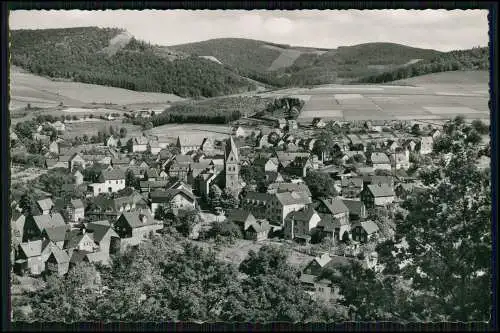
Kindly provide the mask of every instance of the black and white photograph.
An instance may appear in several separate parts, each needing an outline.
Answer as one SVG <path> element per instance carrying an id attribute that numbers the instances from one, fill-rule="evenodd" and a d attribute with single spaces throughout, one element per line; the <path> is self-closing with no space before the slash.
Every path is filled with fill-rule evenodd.
<path id="1" fill-rule="evenodd" d="M 9 40 L 9 190 L 11 322 L 79 322 L 308 323 L 377 322 L 414 323 L 445 322 L 490 322 L 492 310 L 492 235 L 490 53 L 488 9 L 459 10 L 185 10 L 11 10 L 8 18 Z"/>

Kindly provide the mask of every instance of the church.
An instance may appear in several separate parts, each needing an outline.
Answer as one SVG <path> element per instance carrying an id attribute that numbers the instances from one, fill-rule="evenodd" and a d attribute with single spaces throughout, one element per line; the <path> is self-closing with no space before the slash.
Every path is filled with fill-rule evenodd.
<path id="1" fill-rule="evenodd" d="M 236 145 L 232 136 L 226 142 L 224 162 L 224 187 L 234 193 L 239 193 L 240 189 L 240 185 L 239 174 L 240 170 L 238 149 Z"/>

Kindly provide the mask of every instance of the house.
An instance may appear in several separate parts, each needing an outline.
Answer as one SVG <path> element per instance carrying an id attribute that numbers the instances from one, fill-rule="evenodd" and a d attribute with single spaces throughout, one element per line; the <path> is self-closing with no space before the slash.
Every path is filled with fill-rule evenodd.
<path id="1" fill-rule="evenodd" d="M 300 239 L 306 242 L 310 241 L 310 235 L 311 231 L 316 227 L 321 220 L 321 218 L 317 212 L 315 211 L 313 207 L 309 206 L 300 210 L 292 212 L 285 218 L 284 229 L 284 237 L 292 240 L 296 239 Z"/>
<path id="2" fill-rule="evenodd" d="M 386 184 L 392 187 L 394 186 L 394 177 L 392 176 L 384 176 L 372 175 L 367 178 L 365 182 L 366 185 L 373 185 Z"/>
<path id="3" fill-rule="evenodd" d="M 147 147 L 147 152 L 148 150 L 151 154 L 156 155 L 160 152 L 162 148 L 160 146 L 159 142 L 155 140 L 152 140 L 148 142 Z"/>
<path id="4" fill-rule="evenodd" d="M 313 166 L 311 160 L 309 156 L 301 157 L 303 156 L 297 156 L 295 159 L 284 168 L 281 170 L 283 170 L 289 174 L 294 175 L 301 177 L 306 177 L 307 175 L 308 170 L 313 168 Z"/>
<path id="5" fill-rule="evenodd" d="M 66 210 L 68 215 L 69 221 L 74 222 L 78 222 L 84 219 L 85 217 L 84 205 L 81 199 L 71 199 L 66 206 Z"/>
<path id="6" fill-rule="evenodd" d="M 322 128 L 326 127 L 327 123 L 321 118 L 314 118 L 312 122 L 312 126 L 318 128 Z"/>
<path id="7" fill-rule="evenodd" d="M 260 168 L 264 170 L 264 172 L 277 172 L 278 170 L 278 166 L 279 162 L 278 162 L 277 158 L 268 158 L 260 157 L 256 159 L 251 163 L 255 166 Z"/>
<path id="8" fill-rule="evenodd" d="M 423 136 L 425 137 L 421 137 L 419 144 L 418 150 L 421 155 L 426 155 L 432 153 L 433 149 L 433 145 L 435 138 L 432 136 Z"/>
<path id="9" fill-rule="evenodd" d="M 388 204 L 393 203 L 395 198 L 395 195 L 393 187 L 387 184 L 378 184 L 376 185 L 367 185 L 361 193 L 361 199 L 364 203 L 367 208 L 372 208 L 376 206 L 384 206 Z"/>
<path id="10" fill-rule="evenodd" d="M 351 233 L 353 240 L 358 242 L 365 243 L 371 240 L 378 233 L 379 229 L 376 223 L 372 221 L 361 221 L 353 224 Z"/>
<path id="11" fill-rule="evenodd" d="M 96 245 L 98 245 L 98 251 L 105 253 L 109 255 L 115 253 L 116 249 L 116 244 L 118 241 L 118 248 L 119 246 L 119 235 L 114 231 L 109 222 L 105 221 L 101 221 L 99 222 L 92 222 L 87 224 L 87 230 L 93 234 L 93 238 Z"/>
<path id="12" fill-rule="evenodd" d="M 227 221 L 231 221 L 240 227 L 243 232 L 248 229 L 248 228 L 252 223 L 256 223 L 257 222 L 256 218 L 252 215 L 252 213 L 247 210 L 243 209 L 232 209 L 229 213 L 227 217 Z"/>
<path id="13" fill-rule="evenodd" d="M 287 126 L 287 122 L 286 119 L 282 118 L 281 118 L 277 120 L 278 127 L 279 129 L 283 129 Z"/>
<path id="14" fill-rule="evenodd" d="M 157 231 L 163 228 L 163 224 L 155 220 L 151 214 L 147 211 L 140 212 L 137 211 L 133 212 L 123 212 L 116 222 L 115 225 L 115 230 L 120 238 L 134 238 L 138 240 L 150 238 Z"/>
<path id="15" fill-rule="evenodd" d="M 83 174 L 79 171 L 78 170 L 74 172 L 73 175 L 75 178 L 75 185 L 79 186 L 79 185 L 83 184 L 84 178 Z"/>
<path id="16" fill-rule="evenodd" d="M 273 183 L 268 186 L 268 193 L 274 194 L 272 193 L 294 192 L 302 192 L 307 194 L 307 196 L 311 197 L 312 195 L 308 187 L 305 183 L 292 183 L 276 182 L 278 183 Z"/>
<path id="17" fill-rule="evenodd" d="M 61 226 L 65 226 L 66 224 L 61 214 L 57 213 L 48 213 L 50 214 L 36 216 L 30 215 L 26 217 L 25 222 L 23 228 L 23 242 L 40 239 L 43 231 L 47 228 L 51 228 Z"/>
<path id="18" fill-rule="evenodd" d="M 114 137 L 115 136 L 110 136 L 106 141 L 106 146 L 111 147 L 116 147 L 118 146 L 118 142 L 119 142 L 118 138 Z"/>
<path id="19" fill-rule="evenodd" d="M 69 158 L 68 163 L 68 167 L 70 171 L 74 171 L 72 170 L 77 166 L 79 166 L 85 169 L 86 165 L 86 161 L 79 153 L 75 153 Z M 61 161 L 61 156 L 60 159 Z"/>
<path id="20" fill-rule="evenodd" d="M 134 191 L 132 194 L 126 196 L 115 198 L 110 198 L 102 195 L 95 198 L 91 204 L 87 208 L 85 213 L 88 218 L 93 221 L 98 220 L 107 220 L 113 223 L 120 216 L 122 212 L 139 211 L 149 210 L 149 203 L 142 195 Z"/>
<path id="21" fill-rule="evenodd" d="M 396 148 L 396 149 L 393 156 L 394 156 L 395 168 L 398 169 L 402 169 L 406 170 L 409 169 L 410 165 L 410 154 L 409 150 L 401 148 Z"/>
<path id="22" fill-rule="evenodd" d="M 187 136 L 183 136 L 183 137 L 178 136 L 176 146 L 180 150 L 181 154 L 185 155 L 186 154 L 193 151 L 198 151 L 196 150 L 200 149 L 201 143 L 198 137 Z"/>
<path id="23" fill-rule="evenodd" d="M 122 158 L 111 158 L 111 159 L 110 163 L 113 168 L 127 167 L 129 166 L 131 161 L 129 158 L 125 157 L 120 157 Z"/>
<path id="24" fill-rule="evenodd" d="M 360 139 L 357 135 L 353 134 L 348 134 L 350 135 L 346 135 L 346 136 L 349 141 L 350 150 L 353 151 L 366 151 L 366 145 L 365 145 L 363 140 Z"/>
<path id="25" fill-rule="evenodd" d="M 252 222 L 249 226 L 245 231 L 245 238 L 248 239 L 256 241 L 261 241 L 267 239 L 270 229 L 271 231 L 271 226 L 267 220 L 257 220 L 259 221 Z"/>
<path id="26" fill-rule="evenodd" d="M 282 176 L 279 172 L 267 171 L 269 172 L 265 172 L 265 176 L 266 182 L 271 183 L 280 183 L 284 182 L 284 178 Z"/>
<path id="27" fill-rule="evenodd" d="M 175 177 L 179 179 L 180 180 L 187 182 L 188 174 L 190 169 L 189 168 L 189 164 L 181 163 L 177 162 L 177 161 L 170 165 L 170 166 L 168 170 L 170 178 L 171 177 Z"/>
<path id="28" fill-rule="evenodd" d="M 257 218 L 262 219 L 266 219 L 280 226 L 283 226 L 286 216 L 291 212 L 304 208 L 311 203 L 311 199 L 307 193 L 303 192 L 288 192 L 269 194 L 270 193 L 247 192 L 245 196 L 241 201 L 242 208 L 250 211 Z"/>
<path id="29" fill-rule="evenodd" d="M 232 135 L 238 137 L 246 137 L 250 135 L 251 133 L 252 132 L 248 133 L 247 132 L 242 126 L 236 126 L 232 128 Z"/>
<path id="30" fill-rule="evenodd" d="M 21 243 L 23 239 L 24 225 L 26 220 L 26 216 L 20 212 L 14 209 L 13 210 L 11 216 L 12 239 L 13 243 L 14 242 L 14 238 L 17 243 Z"/>
<path id="31" fill-rule="evenodd" d="M 167 189 L 169 190 L 151 192 L 150 196 L 151 204 L 151 210 L 153 215 L 155 215 L 158 208 L 161 206 L 170 208 L 174 214 L 178 214 L 180 210 L 190 210 L 196 208 L 196 200 L 192 192 L 184 189 Z"/>
<path id="32" fill-rule="evenodd" d="M 89 185 L 89 188 L 95 197 L 96 196 L 102 193 L 112 193 L 117 192 L 125 188 L 125 172 L 120 169 L 114 169 L 110 170 L 103 170 L 100 175 L 98 182 Z"/>
<path id="33" fill-rule="evenodd" d="M 439 129 L 433 129 L 430 133 L 430 135 L 434 141 L 439 137 L 440 137 L 442 133 L 441 132 Z"/>
<path id="34" fill-rule="evenodd" d="M 341 181 L 342 192 L 341 190 L 342 196 L 343 196 L 347 198 L 353 198 L 358 197 L 361 192 L 363 188 L 363 178 L 361 177 L 343 177 Z"/>
<path id="35" fill-rule="evenodd" d="M 132 139 L 132 152 L 144 152 L 148 150 L 148 140 L 146 137 L 142 136 L 137 136 Z"/>
<path id="36" fill-rule="evenodd" d="M 401 148 L 397 141 L 393 140 L 389 140 L 387 143 L 386 148 L 391 151 L 395 151 L 397 147 L 398 148 Z"/>
<path id="37" fill-rule="evenodd" d="M 367 216 L 366 207 L 364 203 L 360 200 L 346 199 L 342 199 L 344 205 L 348 208 L 349 212 L 349 219 L 351 222 L 365 219 Z"/>
<path id="38" fill-rule="evenodd" d="M 62 249 L 64 245 L 64 242 L 66 238 L 66 234 L 71 228 L 67 225 L 61 225 L 63 226 L 50 227 L 43 230 L 41 234 L 42 239 L 46 239 L 50 241 L 60 248 Z"/>
<path id="39" fill-rule="evenodd" d="M 343 223 L 344 222 L 349 222 L 349 212 L 348 207 L 344 204 L 342 200 L 336 198 L 330 197 L 325 199 L 321 199 L 315 204 L 315 208 L 317 212 L 321 215 L 331 215 L 334 219 L 338 220 Z"/>
<path id="40" fill-rule="evenodd" d="M 63 276 L 68 272 L 69 268 L 70 258 L 66 252 L 57 246 L 53 246 L 50 251 L 50 255 L 45 263 L 45 270 L 59 276 Z"/>
<path id="41" fill-rule="evenodd" d="M 56 131 L 60 131 L 61 132 L 65 131 L 65 124 L 60 121 L 57 121 L 51 124 L 54 129 L 56 129 Z"/>
<path id="42" fill-rule="evenodd" d="M 386 153 L 377 152 L 373 152 L 370 156 L 370 160 L 374 170 L 391 170 L 391 163 L 389 158 Z"/>
<path id="43" fill-rule="evenodd" d="M 63 249 L 68 250 L 68 255 L 75 251 L 95 252 L 98 248 L 94 241 L 92 232 L 87 232 L 87 228 L 83 228 L 79 229 L 72 229 L 66 233 L 66 237 L 64 243 Z"/>
<path id="44" fill-rule="evenodd" d="M 332 245 L 340 241 L 346 242 L 350 240 L 349 234 L 350 230 L 350 225 L 349 220 L 345 219 L 338 219 L 329 214 L 322 214 L 320 222 L 317 225 L 317 229 L 320 233 L 322 237 L 329 237 L 332 241 Z"/>
<path id="45" fill-rule="evenodd" d="M 42 251 L 48 242 L 49 241 L 36 240 L 23 243 L 21 243 L 18 247 L 15 263 L 14 261 L 14 270 L 17 274 L 22 275 L 26 272 L 32 275 L 39 275 L 45 270 L 44 263 L 42 256 Z"/>
<path id="46" fill-rule="evenodd" d="M 269 135 L 265 134 L 267 135 L 262 135 L 259 140 L 258 147 L 259 148 L 264 148 L 271 147 L 274 145 L 270 142 L 269 141 Z"/>
<path id="47" fill-rule="evenodd" d="M 327 301 L 339 297 L 339 289 L 329 280 L 320 278 L 320 277 L 324 270 L 338 270 L 339 267 L 351 265 L 360 261 L 353 258 L 342 256 L 330 256 L 327 252 L 322 255 L 314 258 L 303 270 L 300 277 L 301 283 L 305 290 L 316 299 L 325 300 Z"/>
<path id="48" fill-rule="evenodd" d="M 159 178 L 158 171 L 155 169 L 150 168 L 145 171 L 144 176 L 145 180 L 151 181 L 155 181 L 156 180 Z"/>
<path id="49" fill-rule="evenodd" d="M 399 183 L 395 188 L 395 193 L 399 199 L 404 200 L 410 195 L 424 190 L 424 187 L 420 186 L 415 183 Z"/>
<path id="50" fill-rule="evenodd" d="M 278 167 L 279 165 L 278 171 L 287 168 L 297 157 L 302 158 L 309 158 L 310 154 L 306 152 L 276 152 L 276 157 L 278 161 Z"/>
<path id="51" fill-rule="evenodd" d="M 49 198 L 47 198 L 37 201 L 37 205 L 41 211 L 43 216 L 49 214 L 54 206 L 54 205 L 53 201 Z"/>
<path id="52" fill-rule="evenodd" d="M 169 185 L 169 181 L 167 180 L 157 180 L 151 181 L 147 180 L 149 181 L 140 181 L 139 184 L 141 193 L 154 191 L 160 189 L 165 189 Z"/>
<path id="53" fill-rule="evenodd" d="M 49 148 L 49 152 L 56 154 L 59 154 L 59 146 L 58 142 L 54 141 L 50 143 Z"/>
<path id="54" fill-rule="evenodd" d="M 407 141 L 403 144 L 403 148 L 408 149 L 410 151 L 415 151 L 417 146 L 417 144 L 414 140 L 410 139 L 409 140 L 405 140 Z"/>

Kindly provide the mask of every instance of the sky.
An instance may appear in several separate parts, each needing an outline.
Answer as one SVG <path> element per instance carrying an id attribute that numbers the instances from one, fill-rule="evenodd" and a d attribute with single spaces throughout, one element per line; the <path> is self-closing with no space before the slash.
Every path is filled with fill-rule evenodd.
<path id="1" fill-rule="evenodd" d="M 89 11 L 73 10 L 66 11 L 58 10 L 42 11 L 32 10 L 17 10 L 10 13 L 9 22 L 11 29 L 43 29 L 91 26 L 124 28 L 137 39 L 160 45 L 173 45 L 201 41 L 216 38 L 246 38 L 291 45 L 325 48 L 334 48 L 371 42 L 391 42 L 416 47 L 447 51 L 489 45 L 487 10 L 304 10 L 282 11 L 255 10 L 251 11 L 239 10 L 146 10 L 142 11 L 122 10 Z"/>

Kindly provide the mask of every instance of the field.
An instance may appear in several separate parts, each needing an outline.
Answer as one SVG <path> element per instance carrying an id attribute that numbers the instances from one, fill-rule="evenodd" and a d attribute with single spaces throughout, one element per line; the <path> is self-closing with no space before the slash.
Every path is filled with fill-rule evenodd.
<path id="1" fill-rule="evenodd" d="M 349 85 L 345 86 L 333 85 L 318 86 L 311 89 L 299 89 L 270 92 L 265 95 L 285 96 L 290 94 L 306 96 L 305 105 L 298 119 L 299 123 L 308 124 L 317 116 L 328 120 L 431 120 L 448 119 L 460 114 L 469 119 L 489 119 L 487 72 L 478 71 L 474 72 L 456 72 L 432 74 L 401 81 L 399 83 L 407 86 L 389 85 Z"/>
<path id="2" fill-rule="evenodd" d="M 302 49 L 287 48 L 283 48 L 272 45 L 264 45 L 263 47 L 279 51 L 280 55 L 273 61 L 271 65 L 268 69 L 268 71 L 271 71 L 292 66 L 299 57 L 303 54 L 313 54 L 320 55 L 325 53 L 328 51 L 313 50 L 315 51 L 305 51 Z"/>
<path id="3" fill-rule="evenodd" d="M 127 136 L 140 136 L 142 132 L 141 127 L 128 123 L 124 123 L 120 120 L 108 121 L 97 119 L 81 121 L 71 123 L 66 125 L 66 129 L 63 135 L 63 139 L 70 139 L 78 136 L 79 138 L 86 134 L 89 138 L 90 136 L 97 135 L 98 131 L 102 131 L 104 129 L 109 129 L 110 126 L 127 129 Z"/>
<path id="4" fill-rule="evenodd" d="M 227 138 L 231 131 L 230 126 L 226 125 L 195 124 L 167 124 L 162 126 L 154 127 L 150 132 L 151 134 L 157 136 L 161 138 L 169 138 L 173 141 L 179 136 L 188 136 L 194 140 L 198 140 L 201 145 L 203 138 L 208 137 L 215 139 L 222 139 Z"/>
<path id="5" fill-rule="evenodd" d="M 135 103 L 164 103 L 184 100 L 181 98 L 172 94 L 140 92 L 117 88 L 97 85 L 63 81 L 54 81 L 50 79 L 28 73 L 15 66 L 11 66 L 10 73 L 10 107 L 11 111 L 25 107 L 29 103 L 34 107 L 44 108 L 57 106 L 61 102 L 65 105 L 79 107 L 93 103 L 112 103 L 120 106 Z"/>

